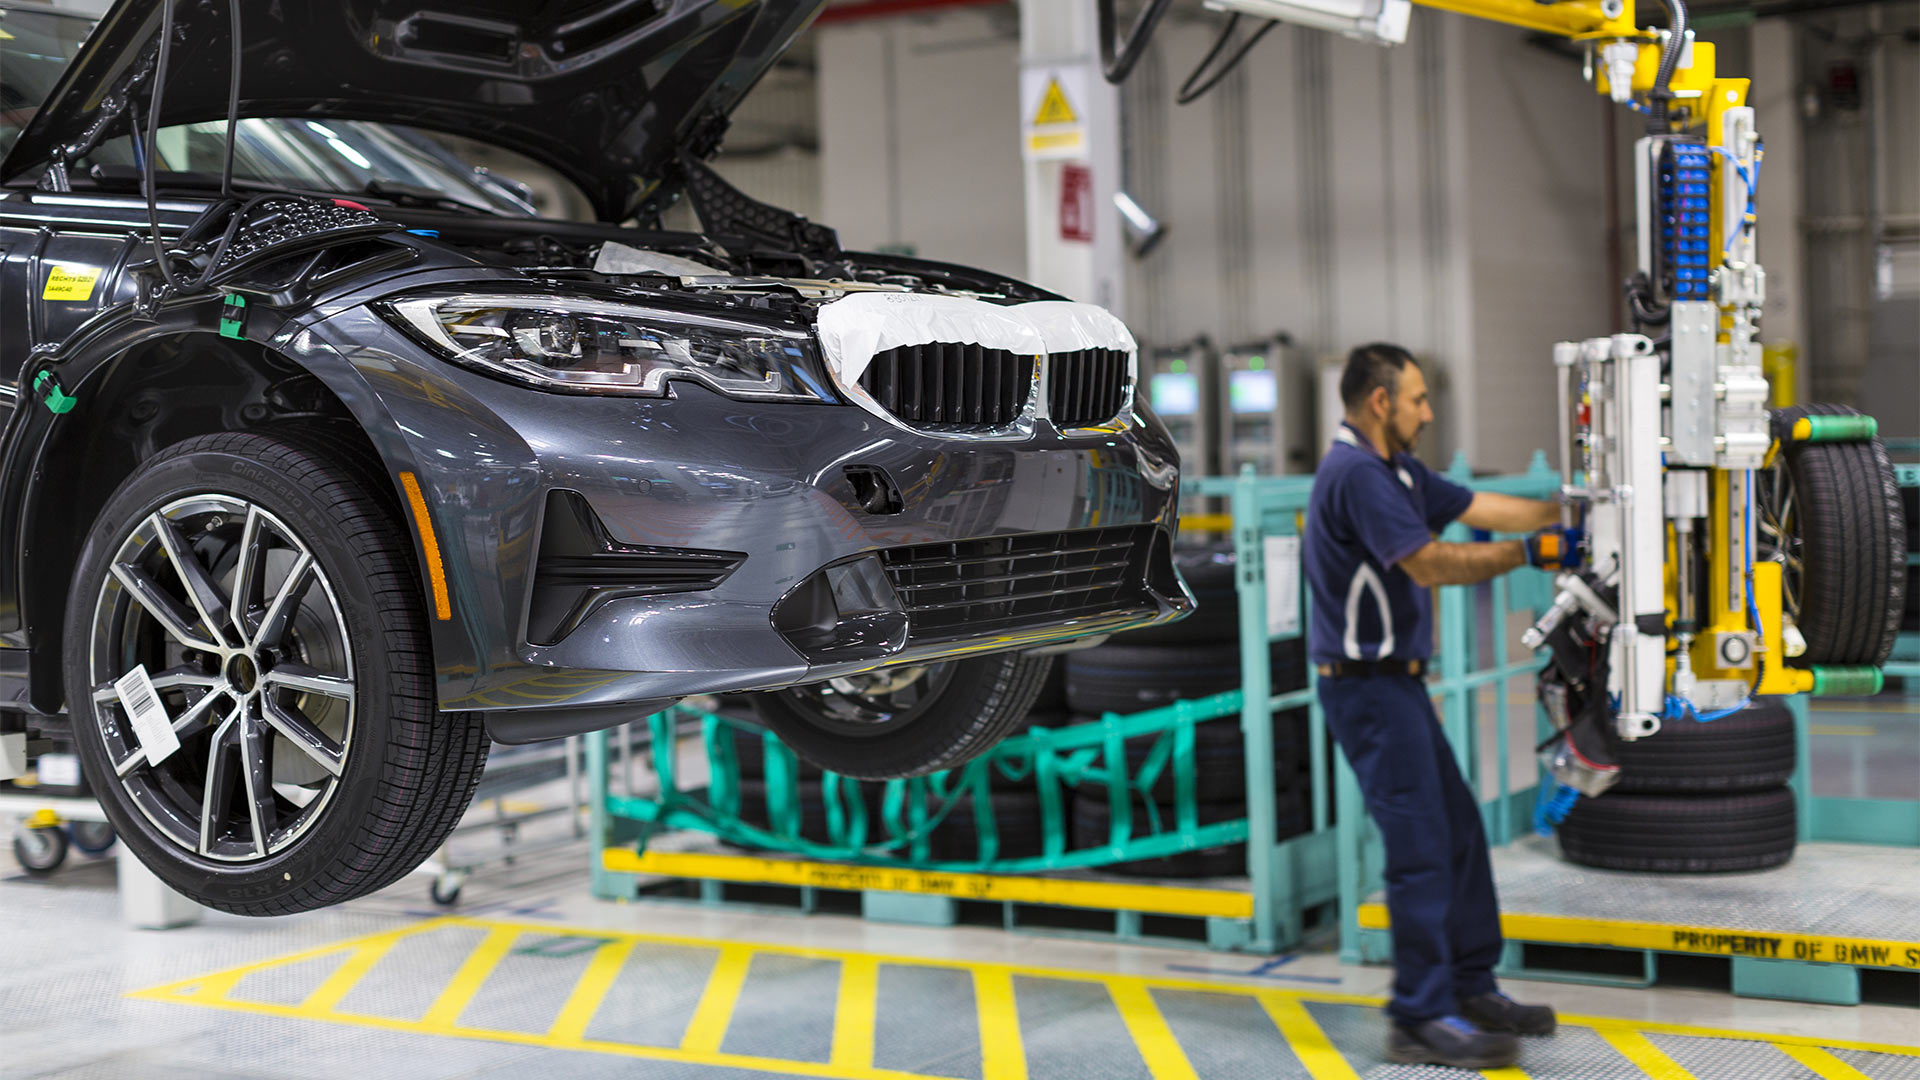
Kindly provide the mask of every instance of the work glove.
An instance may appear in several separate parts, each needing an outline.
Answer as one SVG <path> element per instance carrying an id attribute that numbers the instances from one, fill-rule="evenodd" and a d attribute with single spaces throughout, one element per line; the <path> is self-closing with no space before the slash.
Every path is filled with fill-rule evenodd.
<path id="1" fill-rule="evenodd" d="M 1583 527 L 1552 526 L 1528 536 L 1524 542 L 1527 563 L 1531 566 L 1550 571 L 1578 569 L 1584 561 L 1583 543 L 1585 534 Z"/>

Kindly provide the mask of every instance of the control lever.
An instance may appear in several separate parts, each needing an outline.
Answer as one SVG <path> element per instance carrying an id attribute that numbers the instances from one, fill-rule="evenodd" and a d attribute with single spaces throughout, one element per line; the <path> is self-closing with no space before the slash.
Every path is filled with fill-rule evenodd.
<path id="1" fill-rule="evenodd" d="M 1577 610 L 1584 610 L 1599 628 L 1618 623 L 1618 615 L 1578 573 L 1564 572 L 1557 577 L 1556 584 L 1560 590 L 1553 603 L 1534 625 L 1524 632 L 1521 639 L 1523 646 L 1531 651 L 1542 647 L 1567 616 Z M 1619 576 L 1616 567 L 1600 583 L 1603 588 L 1614 584 Z"/>

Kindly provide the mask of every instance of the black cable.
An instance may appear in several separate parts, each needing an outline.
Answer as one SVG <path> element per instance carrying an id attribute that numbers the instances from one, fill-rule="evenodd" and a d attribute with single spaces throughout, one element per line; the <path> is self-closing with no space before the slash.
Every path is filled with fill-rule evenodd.
<path id="1" fill-rule="evenodd" d="M 1669 130 L 1669 104 L 1672 98 L 1670 84 L 1684 46 L 1688 25 L 1688 17 L 1685 0 L 1660 0 L 1668 15 L 1669 36 L 1664 45 L 1653 86 L 1649 94 L 1650 110 L 1647 126 L 1650 134 L 1667 134 Z"/>
<path id="2" fill-rule="evenodd" d="M 1115 32 L 1118 22 L 1115 10 L 1117 0 L 1098 0 L 1096 5 L 1097 31 L 1100 41 L 1103 74 L 1108 82 L 1118 84 L 1126 79 L 1142 54 L 1158 23 L 1170 8 L 1172 0 L 1149 0 L 1136 18 L 1124 44 L 1119 47 L 1116 56 Z"/>
<path id="3" fill-rule="evenodd" d="M 221 187 L 222 196 L 229 197 L 233 195 L 231 186 L 233 173 L 237 117 L 241 76 L 242 52 L 242 36 L 240 0 L 228 0 L 230 19 L 230 80 L 227 115 L 225 151 Z"/>
<path id="4" fill-rule="evenodd" d="M 150 92 L 146 130 L 146 143 L 142 175 L 156 264 L 168 286 L 178 293 L 179 283 L 173 273 L 161 235 L 158 214 L 154 161 L 157 147 L 158 118 L 162 110 L 164 85 L 169 59 L 176 0 L 163 0 L 159 47 L 153 72 L 153 84 Z"/>
<path id="5" fill-rule="evenodd" d="M 1195 87 L 1195 83 L 1219 56 L 1231 38 L 1242 14 L 1234 11 L 1212 48 L 1182 84 L 1176 99 L 1177 105 L 1187 105 L 1205 95 L 1234 70 L 1251 50 L 1278 23 L 1270 20 L 1253 32 L 1232 56 L 1202 85 Z"/>

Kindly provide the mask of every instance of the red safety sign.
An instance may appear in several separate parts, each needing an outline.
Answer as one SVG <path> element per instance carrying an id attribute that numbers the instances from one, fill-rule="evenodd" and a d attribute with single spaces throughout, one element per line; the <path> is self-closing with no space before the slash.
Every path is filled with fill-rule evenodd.
<path id="1" fill-rule="evenodd" d="M 1069 162 L 1062 165 L 1059 218 L 1061 239 L 1069 241 L 1093 242 L 1094 202 L 1093 179 L 1090 167 L 1082 163 Z"/>

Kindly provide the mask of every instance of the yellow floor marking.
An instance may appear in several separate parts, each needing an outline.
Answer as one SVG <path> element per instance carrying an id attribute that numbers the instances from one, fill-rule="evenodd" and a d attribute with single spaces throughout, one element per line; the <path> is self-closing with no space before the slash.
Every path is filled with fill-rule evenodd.
<path id="1" fill-rule="evenodd" d="M 1297 995 L 1268 990 L 1256 992 L 1256 997 L 1313 1080 L 1359 1080 L 1357 1073 L 1333 1045 Z"/>
<path id="2" fill-rule="evenodd" d="M 842 961 L 830 1062 L 837 1067 L 866 1069 L 871 1067 L 873 1062 L 877 1005 L 879 963 L 871 958 L 850 956 Z"/>
<path id="3" fill-rule="evenodd" d="M 1692 1074 L 1675 1062 L 1637 1030 L 1618 1024 L 1595 1024 L 1593 1030 L 1646 1075 L 1651 1080 L 1695 1080 Z"/>
<path id="4" fill-rule="evenodd" d="M 559 1012 L 548 1034 L 553 1039 L 564 1042 L 576 1042 L 584 1039 L 587 1027 L 613 985 L 638 942 L 632 939 L 610 941 L 598 948 L 583 974 Z"/>
<path id="5" fill-rule="evenodd" d="M 518 932 L 553 933 L 574 931 L 608 940 L 588 966 L 583 983 L 606 977 L 607 951 L 612 945 L 659 944 L 738 952 L 745 959 L 755 953 L 969 972 L 974 981 L 982 1025 L 983 1059 L 994 1067 L 984 1080 L 1023 1080 L 1026 1068 L 1011 984 L 1014 976 L 1107 985 L 1116 977 L 1107 973 L 773 944 L 757 944 L 616 930 L 448 916 L 132 992 L 129 997 L 280 1017 L 406 1032 L 589 1051 L 652 1060 L 683 1062 L 851 1080 L 905 1080 L 913 1074 L 866 1068 L 640 1046 L 606 1041 L 556 1039 L 552 1033 L 533 1034 L 461 1027 L 450 1021 L 433 1023 L 330 1012 L 306 1007 L 229 999 L 228 994 L 248 974 L 328 956 L 354 956 L 367 947 L 452 928 Z M 1318 1026 L 1297 1023 L 1308 1018 L 1303 1002 L 1378 1007 L 1379 997 L 1309 991 L 1283 990 L 1201 979 L 1142 977 L 1135 981 L 1145 988 L 1255 997 L 1308 1061 L 1316 1047 L 1333 1054 Z M 1781 1047 L 1827 1047 L 1920 1057 L 1920 1047 L 1564 1014 L 1559 1018 L 1564 1026 L 1762 1042 Z M 1335 1055 L 1311 1059 L 1321 1068 L 1315 1080 L 1353 1080 L 1353 1072 Z M 561 1015 L 592 991 L 577 987 Z"/>
<path id="6" fill-rule="evenodd" d="M 487 935 L 450 979 L 446 988 L 423 1016 L 421 1023 L 427 1026 L 454 1026 L 462 1012 L 471 1001 L 487 978 L 507 955 L 521 931 L 518 927 L 498 926 L 489 930 Z"/>
<path id="7" fill-rule="evenodd" d="M 973 969 L 979 1036 L 982 1052 L 982 1080 L 1027 1080 L 1028 1073 L 1011 970 L 997 966 L 980 966 Z"/>
<path id="8" fill-rule="evenodd" d="M 1507 1067 L 1505 1068 L 1479 1070 L 1481 1076 L 1487 1080 L 1532 1080 L 1526 1072 L 1516 1067 Z"/>
<path id="9" fill-rule="evenodd" d="M 354 950 L 351 956 L 312 992 L 300 1005 L 301 1011 L 318 1016 L 332 1012 L 357 983 L 392 949 L 398 939 L 387 939 L 360 946 Z"/>
<path id="10" fill-rule="evenodd" d="M 1199 1080 L 1196 1073 L 1163 1015 L 1144 980 L 1136 978 L 1111 978 L 1107 985 L 1114 1002 L 1154 1080 Z"/>
<path id="11" fill-rule="evenodd" d="M 754 950 L 748 946 L 735 944 L 722 947 L 701 999 L 683 1037 L 680 1048 L 684 1051 L 695 1053 L 715 1053 L 719 1051 L 746 978 Z"/>
<path id="12" fill-rule="evenodd" d="M 1838 725 L 1810 724 L 1807 731 L 1811 734 L 1837 736 L 1860 737 L 1868 737 L 1877 735 L 1879 731 L 1878 727 L 1863 725 Z"/>
<path id="13" fill-rule="evenodd" d="M 1867 1075 L 1823 1049 L 1812 1047 L 1783 1045 L 1778 1048 L 1784 1053 L 1825 1080 L 1872 1080 Z"/>

